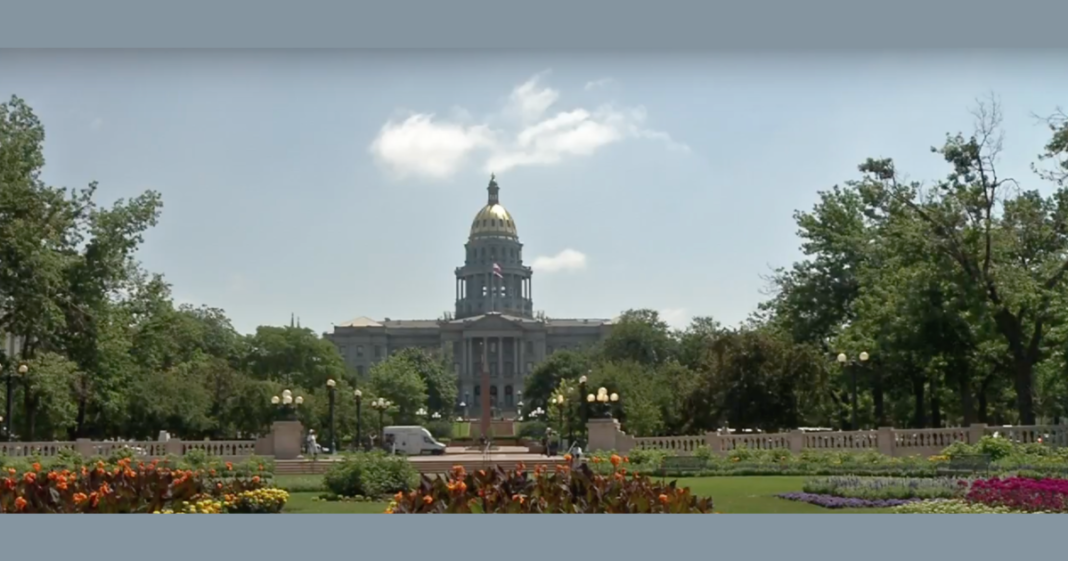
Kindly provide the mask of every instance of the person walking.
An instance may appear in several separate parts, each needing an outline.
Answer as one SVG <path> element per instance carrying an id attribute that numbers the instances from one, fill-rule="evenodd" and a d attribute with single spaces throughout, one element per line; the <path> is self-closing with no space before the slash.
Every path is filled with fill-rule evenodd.
<path id="1" fill-rule="evenodd" d="M 314 429 L 310 429 L 308 432 L 306 445 L 307 447 L 307 453 L 313 456 L 313 459 L 317 459 L 318 451 L 318 446 Z"/>

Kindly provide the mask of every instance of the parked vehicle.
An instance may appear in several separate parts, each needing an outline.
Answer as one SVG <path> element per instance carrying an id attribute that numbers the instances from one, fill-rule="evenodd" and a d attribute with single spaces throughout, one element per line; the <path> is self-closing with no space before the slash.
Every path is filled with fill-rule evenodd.
<path id="1" fill-rule="evenodd" d="M 391 442 L 389 449 L 394 453 L 408 455 L 420 455 L 427 453 L 434 455 L 443 455 L 446 449 L 446 445 L 436 440 L 428 430 L 421 426 L 391 426 L 384 429 L 385 442 Z"/>

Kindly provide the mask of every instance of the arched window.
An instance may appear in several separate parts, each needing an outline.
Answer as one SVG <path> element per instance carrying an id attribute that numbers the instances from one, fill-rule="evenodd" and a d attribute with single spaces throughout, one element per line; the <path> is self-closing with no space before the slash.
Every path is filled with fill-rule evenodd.
<path id="1" fill-rule="evenodd" d="M 504 391 L 504 398 L 506 407 L 512 407 L 514 402 L 513 389 L 512 385 L 506 385 Z"/>
<path id="2" fill-rule="evenodd" d="M 498 390 L 497 386 L 490 386 L 490 398 L 491 406 L 496 406 L 498 399 Z"/>

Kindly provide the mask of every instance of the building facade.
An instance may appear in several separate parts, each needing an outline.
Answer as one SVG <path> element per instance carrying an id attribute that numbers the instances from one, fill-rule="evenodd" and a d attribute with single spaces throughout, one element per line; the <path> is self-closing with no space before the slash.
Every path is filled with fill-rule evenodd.
<path id="1" fill-rule="evenodd" d="M 480 375 L 484 366 L 490 377 L 490 401 L 495 410 L 512 412 L 517 409 L 526 378 L 539 363 L 555 351 L 587 347 L 603 339 L 610 332 L 612 321 L 604 319 L 552 319 L 533 313 L 533 270 L 523 263 L 523 249 L 514 219 L 499 201 L 499 185 L 491 176 L 487 204 L 475 215 L 465 247 L 465 264 L 455 269 L 455 309 L 452 317 L 435 320 L 377 320 L 361 317 L 334 327 L 333 332 L 323 335 L 338 347 L 347 365 L 363 377 L 374 365 L 398 350 L 413 347 L 439 353 L 446 358 L 458 380 L 459 398 L 471 415 L 478 415 L 481 402 Z"/>

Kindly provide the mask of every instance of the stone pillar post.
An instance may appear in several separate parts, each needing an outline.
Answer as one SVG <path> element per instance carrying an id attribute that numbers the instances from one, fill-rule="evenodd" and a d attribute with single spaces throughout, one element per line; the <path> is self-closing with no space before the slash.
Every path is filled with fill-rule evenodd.
<path id="1" fill-rule="evenodd" d="M 301 455 L 303 428 L 302 424 L 298 421 L 276 421 L 272 426 L 271 437 L 273 441 L 272 449 L 276 460 L 285 460 L 298 459 Z"/>
<path id="2" fill-rule="evenodd" d="M 880 427 L 877 431 L 877 439 L 878 451 L 882 454 L 889 456 L 894 456 L 896 452 L 894 429 L 891 427 Z"/>
<path id="3" fill-rule="evenodd" d="M 804 441 L 805 439 L 804 432 L 800 430 L 791 430 L 788 434 L 788 444 L 790 452 L 794 454 L 798 454 L 802 452 L 804 448 Z"/>
<path id="4" fill-rule="evenodd" d="M 985 431 L 987 426 L 985 423 L 974 423 L 969 426 L 968 439 L 968 444 L 977 444 L 981 438 L 985 435 Z"/>
<path id="5" fill-rule="evenodd" d="M 589 431 L 588 445 L 589 451 L 616 451 L 618 447 L 617 442 L 617 437 L 620 432 L 620 425 L 616 419 L 592 419 L 588 421 L 588 433 Z"/>

